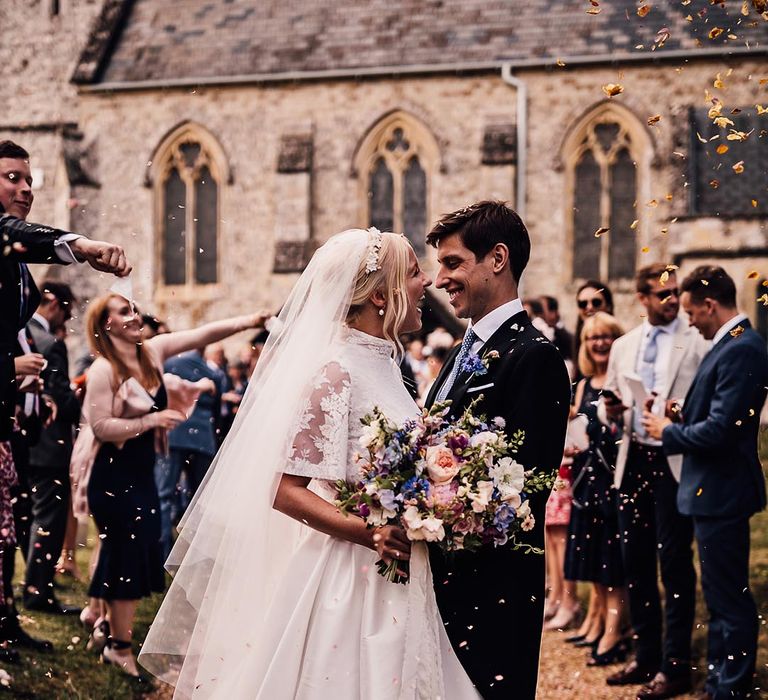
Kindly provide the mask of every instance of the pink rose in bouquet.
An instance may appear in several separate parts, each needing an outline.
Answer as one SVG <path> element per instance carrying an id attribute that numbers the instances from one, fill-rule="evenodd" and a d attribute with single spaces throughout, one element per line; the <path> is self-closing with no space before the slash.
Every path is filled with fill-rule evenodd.
<path id="1" fill-rule="evenodd" d="M 447 483 L 454 479 L 460 470 L 460 466 L 454 455 L 453 451 L 444 445 L 434 445 L 426 448 L 425 460 L 426 462 L 428 475 L 431 482 L 436 485 Z"/>

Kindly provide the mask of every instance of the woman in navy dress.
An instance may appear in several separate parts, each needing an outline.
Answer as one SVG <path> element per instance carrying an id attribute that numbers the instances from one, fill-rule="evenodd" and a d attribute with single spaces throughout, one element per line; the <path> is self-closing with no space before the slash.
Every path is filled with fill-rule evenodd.
<path id="1" fill-rule="evenodd" d="M 88 486 L 89 506 L 99 531 L 101 549 L 89 591 L 90 596 L 105 601 L 107 615 L 101 627 L 108 641 L 102 653 L 104 661 L 115 665 L 140 682 L 146 680 L 139 673 L 131 649 L 133 621 L 137 603 L 142 598 L 164 590 L 165 583 L 160 535 L 160 506 L 154 476 L 155 454 L 164 450 L 167 432 L 186 419 L 185 413 L 168 407 L 168 398 L 162 375 L 162 364 L 167 358 L 190 349 L 203 347 L 239 331 L 263 326 L 264 316 L 259 313 L 211 323 L 194 330 L 159 335 L 143 342 L 141 317 L 129 301 L 115 293 L 91 301 L 86 319 L 87 333 L 96 359 L 89 370 L 86 409 L 94 435 L 101 444 L 94 462 Z"/>
<path id="2" fill-rule="evenodd" d="M 596 615 L 583 636 L 582 645 L 592 647 L 593 653 L 587 665 L 598 666 L 624 661 L 627 651 L 621 636 L 621 626 L 624 577 L 618 521 L 617 495 L 613 483 L 613 478 L 619 435 L 612 434 L 597 418 L 596 405 L 605 380 L 611 345 L 624 332 L 613 316 L 599 311 L 584 321 L 578 360 L 583 379 L 577 385 L 575 400 L 576 412 L 587 417 L 588 449 L 574 456 L 572 471 L 572 485 L 573 503 L 566 547 L 565 578 L 571 581 L 587 581 L 592 583 Z"/>

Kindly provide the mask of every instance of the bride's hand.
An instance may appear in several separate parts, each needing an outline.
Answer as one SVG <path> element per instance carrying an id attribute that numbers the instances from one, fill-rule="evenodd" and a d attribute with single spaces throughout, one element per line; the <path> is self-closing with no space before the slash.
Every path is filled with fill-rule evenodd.
<path id="1" fill-rule="evenodd" d="M 393 560 L 400 561 L 409 561 L 411 545 L 404 530 L 400 527 L 384 525 L 374 529 L 372 538 L 373 546 L 383 561 L 388 564 Z"/>

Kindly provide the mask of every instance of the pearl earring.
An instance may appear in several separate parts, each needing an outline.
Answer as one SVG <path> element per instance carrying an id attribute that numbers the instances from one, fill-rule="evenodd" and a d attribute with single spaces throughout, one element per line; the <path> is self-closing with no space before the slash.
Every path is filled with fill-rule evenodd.
<path id="1" fill-rule="evenodd" d="M 385 312 L 384 308 L 380 308 L 378 312 L 379 317 L 380 316 L 384 316 Z"/>

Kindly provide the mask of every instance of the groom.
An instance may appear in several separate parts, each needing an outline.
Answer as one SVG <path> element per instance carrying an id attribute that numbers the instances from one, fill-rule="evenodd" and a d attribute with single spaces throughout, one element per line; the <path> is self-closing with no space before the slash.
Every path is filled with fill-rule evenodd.
<path id="1" fill-rule="evenodd" d="M 551 474 L 560 465 L 570 401 L 569 377 L 559 351 L 534 328 L 518 297 L 518 285 L 530 255 L 530 237 L 520 217 L 502 202 L 484 201 L 444 216 L 427 235 L 427 243 L 436 247 L 440 266 L 435 286 L 447 291 L 456 315 L 471 321 L 461 345 L 449 355 L 426 401 L 427 408 L 437 401 L 451 400 L 450 417 L 458 417 L 475 398 L 483 397 L 476 410 L 489 418 L 504 418 L 508 435 L 523 429 L 526 437 L 515 459 L 527 468 Z M 545 556 L 488 544 L 476 553 L 458 552 L 448 559 L 434 546 L 430 552 L 437 602 L 448 634 L 456 654 L 483 698 L 535 700 L 545 588 Z M 530 500 L 537 525 L 518 539 L 543 549 L 546 493 L 535 493 Z M 487 358 L 487 372 L 470 374 L 461 370 L 462 361 L 471 354 Z"/>

